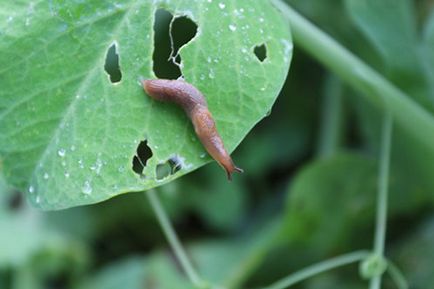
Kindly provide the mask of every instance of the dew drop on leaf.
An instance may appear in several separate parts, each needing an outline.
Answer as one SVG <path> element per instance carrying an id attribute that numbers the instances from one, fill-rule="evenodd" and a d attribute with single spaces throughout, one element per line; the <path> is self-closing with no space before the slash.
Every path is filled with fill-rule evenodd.
<path id="1" fill-rule="evenodd" d="M 58 150 L 58 154 L 60 157 L 64 157 L 66 153 L 66 150 L 62 148 Z"/>
<path id="2" fill-rule="evenodd" d="M 92 187 L 89 181 L 87 180 L 86 180 L 82 188 L 82 193 L 86 195 L 90 195 L 92 192 Z"/>

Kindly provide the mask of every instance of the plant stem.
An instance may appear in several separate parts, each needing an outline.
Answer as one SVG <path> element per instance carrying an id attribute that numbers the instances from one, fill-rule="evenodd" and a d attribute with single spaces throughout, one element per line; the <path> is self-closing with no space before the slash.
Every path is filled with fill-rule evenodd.
<path id="1" fill-rule="evenodd" d="M 324 158 L 332 156 L 336 151 L 339 145 L 340 138 L 341 134 L 342 122 L 342 83 L 335 75 L 329 74 L 325 82 L 325 87 L 323 97 L 322 112 L 321 123 L 321 127 L 318 148 L 318 156 Z"/>
<path id="2" fill-rule="evenodd" d="M 374 250 L 375 253 L 381 256 L 384 254 L 385 240 L 386 228 L 388 196 L 388 189 L 389 173 L 391 149 L 391 144 L 393 125 L 392 117 L 390 113 L 386 113 L 383 124 L 381 142 L 381 152 L 379 166 L 378 186 L 377 203 L 376 231 L 375 235 Z"/>
<path id="3" fill-rule="evenodd" d="M 398 289 L 407 289 L 410 287 L 409 286 L 405 278 L 402 273 L 398 268 L 396 265 L 389 261 L 388 262 L 388 272 L 391 278 L 395 283 L 397 285 Z"/>
<path id="4" fill-rule="evenodd" d="M 356 262 L 360 261 L 369 256 L 369 252 L 365 251 L 358 251 L 343 255 L 312 265 L 294 273 L 280 280 L 263 289 L 282 289 L 286 288 L 311 277 L 323 272 L 342 266 Z"/>
<path id="5" fill-rule="evenodd" d="M 408 135 L 413 137 L 428 148 L 434 153 L 432 142 L 432 138 L 428 137 L 434 135 L 434 116 L 401 91 L 382 76 L 333 39 L 316 27 L 294 10 L 282 0 L 271 0 L 274 5 L 282 12 L 290 24 L 295 43 L 306 51 L 329 69 L 335 73 L 344 81 L 353 88 L 361 92 L 361 95 L 379 109 L 387 110 L 391 112 L 395 121 L 404 129 Z"/>
<path id="6" fill-rule="evenodd" d="M 392 115 L 388 112 L 386 112 L 384 118 L 382 131 L 379 170 L 378 185 L 377 204 L 376 227 L 374 241 L 374 253 L 378 256 L 384 257 L 384 250 L 385 246 L 387 214 L 389 170 L 390 164 L 391 144 L 393 124 Z M 381 286 L 381 275 L 371 278 L 370 289 L 379 289 Z"/>
<path id="7" fill-rule="evenodd" d="M 191 262 L 188 257 L 179 240 L 164 210 L 159 199 L 154 190 L 151 189 L 146 192 L 146 194 L 166 237 L 168 241 L 180 263 L 183 269 L 194 286 L 198 288 L 204 288 L 204 283 L 197 273 L 193 267 Z"/>

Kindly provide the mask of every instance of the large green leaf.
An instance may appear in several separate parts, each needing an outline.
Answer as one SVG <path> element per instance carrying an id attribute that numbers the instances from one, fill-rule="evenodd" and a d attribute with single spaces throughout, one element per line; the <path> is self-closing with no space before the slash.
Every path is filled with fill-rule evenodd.
<path id="1" fill-rule="evenodd" d="M 337 250 L 353 249 L 357 246 L 363 247 L 370 245 L 372 237 L 367 236 L 363 229 L 368 228 L 370 233 L 374 220 L 374 216 L 378 174 L 376 160 L 355 154 L 341 153 L 329 158 L 313 162 L 302 169 L 291 185 L 288 197 L 284 229 L 284 240 L 306 242 L 309 247 L 314 248 L 321 254 L 328 253 Z M 419 183 L 410 183 L 403 177 L 407 172 L 392 170 L 390 174 L 389 189 L 389 218 L 403 215 L 421 208 L 427 204 L 431 196 L 421 190 Z"/>
<path id="2" fill-rule="evenodd" d="M 27 192 L 33 204 L 44 209 L 57 209 L 98 202 L 121 193 L 144 190 L 170 181 L 201 166 L 209 161 L 187 118 L 179 108 L 151 100 L 144 93 L 138 82 L 139 77 L 155 77 L 152 68 L 154 14 L 162 6 L 176 16 L 185 15 L 199 25 L 196 37 L 180 49 L 183 77 L 203 91 L 228 150 L 232 151 L 249 131 L 270 109 L 285 79 L 292 53 L 292 44 L 287 26 L 278 13 L 267 1 L 228 0 L 214 1 L 117 1 L 23 1 L 3 2 L 0 9 L 0 111 L 0 153 L 4 159 L 4 169 L 7 180 L 16 187 Z M 104 69 L 107 48 L 116 43 L 122 75 L 122 81 L 113 85 Z M 146 138 L 153 154 L 144 170 L 145 179 L 132 171 L 132 161 L 139 143 Z M 156 180 L 156 166 L 174 157 L 181 162 L 182 170 L 161 180 Z M 265 43 L 267 58 L 262 62 L 255 57 L 254 47 Z"/>

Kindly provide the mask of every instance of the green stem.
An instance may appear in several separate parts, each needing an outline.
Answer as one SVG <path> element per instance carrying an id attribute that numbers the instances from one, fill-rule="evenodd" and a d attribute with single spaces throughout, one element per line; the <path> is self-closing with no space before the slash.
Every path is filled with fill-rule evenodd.
<path id="1" fill-rule="evenodd" d="M 342 83 L 336 76 L 329 74 L 326 80 L 325 85 L 322 108 L 321 127 L 318 148 L 318 156 L 324 158 L 332 156 L 336 151 L 339 145 L 340 138 L 341 134 L 342 122 Z"/>
<path id="2" fill-rule="evenodd" d="M 392 117 L 389 112 L 385 114 L 383 124 L 381 142 L 381 152 L 379 166 L 378 188 L 377 201 L 377 207 L 376 228 L 374 246 L 374 252 L 380 256 L 384 255 L 386 228 L 387 215 L 388 193 L 389 169 L 390 165 L 391 145 L 393 122 Z"/>
<path id="3" fill-rule="evenodd" d="M 374 253 L 378 256 L 384 257 L 384 253 L 387 222 L 388 192 L 389 170 L 390 164 L 391 144 L 393 124 L 392 114 L 386 112 L 383 123 L 381 142 L 381 152 L 379 166 L 378 188 L 377 201 L 377 206 L 376 227 L 374 241 Z M 370 284 L 370 289 L 379 289 L 381 286 L 381 274 L 372 278 Z"/>
<path id="4" fill-rule="evenodd" d="M 409 286 L 404 276 L 397 266 L 391 262 L 389 260 L 388 263 L 388 272 L 391 278 L 395 283 L 396 284 L 398 289 L 407 289 L 410 287 Z"/>
<path id="5" fill-rule="evenodd" d="M 432 139 L 427 137 L 427 135 L 434 135 L 434 117 L 422 107 L 392 84 L 381 75 L 363 62 L 357 57 L 333 39 L 316 27 L 294 10 L 282 0 L 271 0 L 274 5 L 282 12 L 290 24 L 295 43 L 306 51 L 329 69 L 335 73 L 344 81 L 353 88 L 361 92 L 361 95 L 379 109 L 383 109 L 392 113 L 394 119 L 402 128 L 406 130 L 407 134 L 433 150 Z"/>
<path id="6" fill-rule="evenodd" d="M 283 289 L 293 285 L 311 277 L 326 271 L 342 266 L 357 262 L 362 260 L 369 256 L 369 252 L 365 251 L 357 251 L 355 252 L 339 256 L 313 265 L 305 268 L 290 275 L 280 280 L 263 289 Z"/>
<path id="7" fill-rule="evenodd" d="M 154 190 L 148 190 L 146 194 L 161 226 L 165 235 L 168 240 L 170 245 L 181 265 L 183 269 L 192 283 L 197 288 L 204 288 L 205 284 L 199 276 L 188 257 L 177 236 L 163 208 L 159 199 Z"/>

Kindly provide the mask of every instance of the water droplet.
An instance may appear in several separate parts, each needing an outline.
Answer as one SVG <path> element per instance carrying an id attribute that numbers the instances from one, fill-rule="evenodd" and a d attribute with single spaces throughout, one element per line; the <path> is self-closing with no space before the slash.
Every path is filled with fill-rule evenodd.
<path id="1" fill-rule="evenodd" d="M 90 195 L 92 192 L 92 188 L 90 182 L 87 180 L 86 180 L 82 188 L 82 193 L 86 195 Z"/>
<path id="2" fill-rule="evenodd" d="M 202 153 L 200 156 L 200 158 L 205 158 L 206 154 L 207 153 Z"/>
<path id="3" fill-rule="evenodd" d="M 70 149 L 71 151 L 75 151 L 76 147 L 73 145 L 71 145 Z"/>
<path id="4" fill-rule="evenodd" d="M 43 177 L 44 179 L 48 179 L 49 178 L 49 174 L 48 173 L 44 173 Z"/>
<path id="5" fill-rule="evenodd" d="M 62 148 L 58 150 L 58 154 L 60 157 L 64 157 L 66 153 L 66 150 Z"/>
<path id="6" fill-rule="evenodd" d="M 96 172 L 97 176 L 98 174 L 99 176 L 103 163 L 99 157 L 96 161 L 96 163 L 90 167 L 91 170 Z"/>
<path id="7" fill-rule="evenodd" d="M 236 31 L 236 26 L 232 24 L 231 25 L 230 23 L 229 28 L 231 31 Z"/>
<path id="8" fill-rule="evenodd" d="M 125 171 L 125 170 L 124 166 L 120 166 L 119 168 L 118 166 L 118 172 L 120 172 L 121 173 Z"/>
<path id="9" fill-rule="evenodd" d="M 259 18 L 259 20 L 260 22 L 264 22 L 264 18 L 260 17 L 262 18 Z"/>
<path id="10" fill-rule="evenodd" d="M 227 6 L 223 3 L 220 3 L 217 5 L 221 8 L 219 9 L 223 9 Z"/>
<path id="11" fill-rule="evenodd" d="M 207 57 L 207 62 L 209 63 L 213 62 L 212 61 L 211 57 Z"/>
<path id="12" fill-rule="evenodd" d="M 39 195 L 37 197 L 36 195 L 35 201 L 38 205 L 41 201 L 41 199 Z"/>
<path id="13" fill-rule="evenodd" d="M 65 172 L 64 174 L 65 178 L 69 178 L 70 177 L 70 173 L 69 172 Z"/>
<path id="14" fill-rule="evenodd" d="M 241 49 L 242 53 L 247 53 L 247 49 L 245 48 L 243 48 Z"/>
<path id="15" fill-rule="evenodd" d="M 213 69 L 210 69 L 209 74 L 208 75 L 210 79 L 214 79 L 215 77 L 215 75 Z"/>
<path id="16" fill-rule="evenodd" d="M 35 191 L 35 189 L 31 184 L 28 189 L 29 193 L 33 194 Z"/>
<path id="17" fill-rule="evenodd" d="M 80 159 L 78 162 L 80 168 L 83 169 L 84 168 L 83 161 Z"/>

